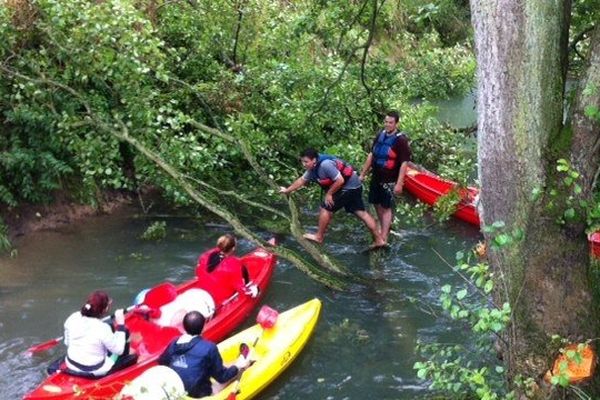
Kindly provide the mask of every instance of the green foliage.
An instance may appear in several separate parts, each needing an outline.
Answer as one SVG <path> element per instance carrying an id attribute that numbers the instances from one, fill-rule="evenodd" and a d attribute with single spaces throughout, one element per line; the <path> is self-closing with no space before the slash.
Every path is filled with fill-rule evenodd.
<path id="1" fill-rule="evenodd" d="M 571 22 L 569 36 L 570 44 L 570 69 L 576 74 L 581 72 L 586 63 L 585 57 L 588 53 L 590 47 L 589 32 L 597 23 L 600 19 L 600 0 L 577 0 L 572 3 Z"/>
<path id="2" fill-rule="evenodd" d="M 511 231 L 506 229 L 506 224 L 502 221 L 495 221 L 493 224 L 483 227 L 483 232 L 488 233 L 491 239 L 490 243 L 492 249 L 498 249 L 509 246 L 513 246 L 524 240 L 525 238 L 523 230 L 519 228 L 516 228 Z"/>
<path id="3" fill-rule="evenodd" d="M 438 220 L 444 221 L 448 220 L 453 213 L 457 211 L 457 207 L 460 207 L 461 196 L 458 190 L 451 190 L 446 194 L 440 197 L 436 202 L 434 206 L 434 211 Z"/>
<path id="4" fill-rule="evenodd" d="M 191 119 L 222 129 L 246 141 L 275 181 L 288 181 L 296 172 L 298 150 L 308 145 L 339 152 L 357 166 L 363 162 L 365 146 L 371 139 L 385 109 L 398 108 L 404 111 L 403 127 L 414 142 L 415 154 L 428 154 L 425 164 L 430 166 L 449 161 L 462 138 L 454 138 L 434 120 L 435 109 L 429 105 L 412 106 L 407 102 L 414 97 L 446 97 L 472 88 L 474 59 L 467 45 L 444 46 L 442 30 L 427 30 L 427 23 L 440 24 L 444 15 L 465 16 L 447 2 L 437 2 L 438 13 L 420 26 L 424 30 L 416 34 L 407 31 L 411 20 L 401 2 L 387 2 L 376 19 L 376 34 L 363 69 L 360 55 L 369 33 L 373 4 L 339 3 L 335 7 L 323 2 L 305 1 L 287 5 L 260 0 L 245 1 L 242 9 L 229 1 L 166 2 L 150 16 L 144 12 L 143 2 L 110 0 L 104 2 L 37 0 L 33 16 L 26 26 L 15 27 L 14 16 L 18 11 L 5 6 L 0 13 L 0 54 L 6 55 L 0 94 L 5 134 L 0 141 L 0 202 L 13 206 L 22 201 L 49 201 L 53 190 L 66 188 L 77 193 L 82 200 L 93 203 L 104 188 L 127 189 L 146 184 L 160 187 L 175 204 L 189 204 L 187 196 L 148 160 L 138 156 L 106 132 L 126 125 L 129 133 L 158 151 L 167 161 L 190 176 L 233 190 L 243 184 L 252 192 L 256 179 L 241 155 L 238 147 L 190 126 Z M 261 188 L 255 188 L 258 196 L 273 195 Z M 243 18 L 237 35 L 240 10 Z"/>
<path id="5" fill-rule="evenodd" d="M 151 241 L 157 241 L 161 240 L 165 238 L 167 233 L 166 230 L 166 221 L 156 221 L 150 225 L 144 232 L 141 236 L 141 239 Z"/>
<path id="6" fill-rule="evenodd" d="M 410 11 L 410 18 L 418 30 L 424 32 L 429 32 L 433 30 L 439 34 L 444 40 L 445 44 L 450 44 L 462 41 L 468 38 L 470 31 L 470 13 L 467 1 L 441 0 L 436 0 L 423 4 L 422 1 L 407 2 L 407 6 Z"/>
<path id="7" fill-rule="evenodd" d="M 0 219 L 0 253 L 4 253 L 7 252 L 12 249 L 12 245 L 9 239 L 8 227 L 6 225 L 2 219 Z"/>
<path id="8" fill-rule="evenodd" d="M 430 382 L 430 388 L 443 393 L 445 398 L 515 399 L 514 393 L 505 391 L 505 369 L 495 358 L 493 340 L 500 340 L 500 335 L 510 322 L 511 308 L 509 304 L 496 305 L 489 299 L 495 283 L 495 278 L 488 265 L 481 262 L 473 262 L 462 253 L 458 253 L 455 271 L 467 282 L 467 286 L 454 288 L 447 284 L 441 287 L 440 303 L 443 309 L 453 319 L 459 321 L 470 327 L 474 341 L 467 346 L 461 345 L 430 343 L 419 343 L 417 350 L 424 360 L 416 362 L 414 366 L 419 378 Z"/>
<path id="9" fill-rule="evenodd" d="M 569 161 L 564 159 L 558 159 L 556 169 L 558 173 L 558 185 L 556 189 L 550 189 L 547 194 L 549 199 L 546 206 L 550 211 L 554 211 L 556 215 L 556 222 L 561 225 L 583 219 L 586 214 L 586 210 L 589 206 L 588 202 L 580 198 L 580 194 L 582 193 L 582 189 L 579 183 L 580 173 L 573 169 Z M 534 191 L 533 196 L 537 198 L 537 191 Z"/>

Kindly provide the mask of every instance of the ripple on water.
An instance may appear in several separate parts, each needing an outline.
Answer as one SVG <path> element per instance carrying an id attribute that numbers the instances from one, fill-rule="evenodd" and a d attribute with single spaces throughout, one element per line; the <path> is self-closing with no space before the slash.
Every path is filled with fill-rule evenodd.
<path id="1" fill-rule="evenodd" d="M 27 338 L 16 338 L 0 343 L 0 371 L 3 371 L 0 375 L 0 386 L 4 395 L 10 393 L 12 397 L 20 398 L 26 393 L 34 388 L 44 377 L 44 372 L 40 370 L 39 359 L 25 354 L 26 342 Z"/>

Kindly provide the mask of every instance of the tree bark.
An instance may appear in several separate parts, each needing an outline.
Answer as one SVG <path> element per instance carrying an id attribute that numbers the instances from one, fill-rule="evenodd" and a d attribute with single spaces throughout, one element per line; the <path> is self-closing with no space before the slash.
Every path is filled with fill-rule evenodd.
<path id="1" fill-rule="evenodd" d="M 484 226 L 500 220 L 506 223 L 505 233 L 523 232 L 525 239 L 490 251 L 488 260 L 501 282 L 495 295 L 500 302 L 510 301 L 513 313 L 507 337 L 508 347 L 503 349 L 510 377 L 520 374 L 537 379 L 549 369 L 553 355 L 550 346 L 550 335 L 557 334 L 575 340 L 595 337 L 596 324 L 590 316 L 592 312 L 592 300 L 587 270 L 588 263 L 587 244 L 583 235 L 583 226 L 574 234 L 556 223 L 555 212 L 545 206 L 551 203 L 550 188 L 557 188 L 556 161 L 560 158 L 570 159 L 571 135 L 563 126 L 563 111 L 570 15 L 570 0 L 550 0 L 541 2 L 536 0 L 470 0 L 478 64 L 478 160 L 481 191 L 480 211 Z M 577 168 L 594 160 L 597 170 L 598 156 L 589 144 L 572 141 L 578 149 Z M 545 190 L 541 200 L 533 197 L 535 189 Z M 485 233 L 486 242 L 493 243 L 494 233 Z M 598 140 L 594 135 L 581 133 L 589 141 Z M 591 186 L 587 177 L 588 190 L 583 195 L 590 197 Z"/>
<path id="2" fill-rule="evenodd" d="M 598 166 L 600 162 L 600 121 L 585 115 L 588 107 L 600 109 L 600 27 L 596 27 L 595 32 L 592 34 L 588 67 L 585 75 L 579 83 L 578 93 L 573 111 L 572 122 L 573 138 L 571 156 L 571 161 L 576 170 L 580 172 L 582 177 L 582 187 L 586 195 L 590 197 L 598 175 Z"/>

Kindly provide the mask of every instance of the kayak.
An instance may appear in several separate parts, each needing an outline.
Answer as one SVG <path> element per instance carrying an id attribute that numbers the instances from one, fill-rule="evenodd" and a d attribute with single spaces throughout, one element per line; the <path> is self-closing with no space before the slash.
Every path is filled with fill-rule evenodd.
<path id="1" fill-rule="evenodd" d="M 207 321 L 203 334 L 206 339 L 217 342 L 223 339 L 243 322 L 257 305 L 269 284 L 276 264 L 276 256 L 261 247 L 241 257 L 242 264 L 248 269 L 250 280 L 259 287 L 258 297 L 234 294 L 220 304 L 205 305 L 207 299 L 209 304 L 212 296 L 206 294 L 211 291 L 196 278 L 177 286 L 169 282 L 165 282 L 146 292 L 144 302 L 145 306 L 139 307 L 126 315 L 125 324 L 130 332 L 131 353 L 138 353 L 138 360 L 134 365 L 106 376 L 95 378 L 78 377 L 59 371 L 49 376 L 35 389 L 25 396 L 23 400 L 61 400 L 73 398 L 86 398 L 109 399 L 117 395 L 125 383 L 129 382 L 156 363 L 159 356 L 170 341 L 182 333 L 181 319 L 186 312 L 197 308 L 201 313 L 203 308 L 213 308 L 214 316 Z M 189 304 L 195 301 L 202 301 L 197 304 Z"/>
<path id="2" fill-rule="evenodd" d="M 406 190 L 422 201 L 430 205 L 434 205 L 440 197 L 457 187 L 457 183 L 443 178 L 425 169 L 418 167 L 411 163 L 408 167 L 405 178 L 405 186 Z M 461 198 L 454 216 L 476 226 L 480 226 L 480 219 L 478 214 L 476 202 L 479 197 L 479 188 L 473 187 L 459 189 L 459 194 Z M 588 235 L 588 240 L 590 244 L 590 250 L 592 257 L 600 259 L 600 231 L 596 231 Z"/>
<path id="3" fill-rule="evenodd" d="M 461 199 L 457 206 L 454 216 L 476 226 L 480 226 L 480 219 L 478 213 L 476 204 L 479 197 L 479 189 L 475 187 L 459 188 L 456 182 L 444 179 L 437 175 L 421 167 L 417 168 L 412 162 L 408 167 L 406 172 L 404 184 L 406 190 L 422 201 L 430 205 L 435 205 L 439 198 L 447 194 L 454 189 L 458 189 L 458 193 Z"/>
<path id="4" fill-rule="evenodd" d="M 245 342 L 250 348 L 249 357 L 253 362 L 249 368 L 243 372 L 240 379 L 229 383 L 217 393 L 202 399 L 219 400 L 233 399 L 243 400 L 252 398 L 265 388 L 291 364 L 305 346 L 314 330 L 318 319 L 321 307 L 321 300 L 313 299 L 278 315 L 274 325 L 269 328 L 257 324 L 217 344 L 225 365 L 233 364 L 240 354 L 240 345 Z M 124 387 L 118 399 L 125 400 L 161 400 L 169 398 L 180 398 L 193 400 L 189 397 L 182 397 L 183 384 L 177 374 L 167 367 L 157 366 L 148 370 L 129 384 Z"/>
<path id="5" fill-rule="evenodd" d="M 600 258 L 600 231 L 595 231 L 597 232 L 590 233 L 588 236 L 588 240 L 590 244 L 590 248 L 592 256 L 595 258 Z"/>

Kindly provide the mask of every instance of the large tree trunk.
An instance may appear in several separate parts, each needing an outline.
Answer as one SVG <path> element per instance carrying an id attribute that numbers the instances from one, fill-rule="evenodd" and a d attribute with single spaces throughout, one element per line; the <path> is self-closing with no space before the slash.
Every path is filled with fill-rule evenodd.
<path id="1" fill-rule="evenodd" d="M 533 190 L 557 188 L 556 159 L 562 158 L 570 159 L 571 136 L 563 127 L 563 109 L 570 2 L 565 0 L 471 0 L 478 66 L 478 151 L 479 175 L 482 190 L 480 210 L 485 226 L 499 220 L 506 223 L 506 232 L 522 231 L 524 240 L 490 251 L 490 263 L 502 281 L 495 295 L 503 301 L 509 301 L 513 310 L 513 317 L 507 338 L 509 345 L 504 351 L 511 377 L 517 374 L 535 378 L 541 377 L 551 364 L 550 335 L 557 334 L 575 340 L 596 337 L 596 320 L 590 317 L 592 306 L 588 276 L 588 252 L 582 225 L 575 230 L 568 231 L 556 223 L 556 213 L 562 211 L 546 208 L 552 199 L 548 196 L 534 199 Z M 486 233 L 486 242 L 491 243 L 494 234 Z M 586 195 L 591 193 L 588 180 Z M 592 150 L 581 148 L 581 154 Z"/>

